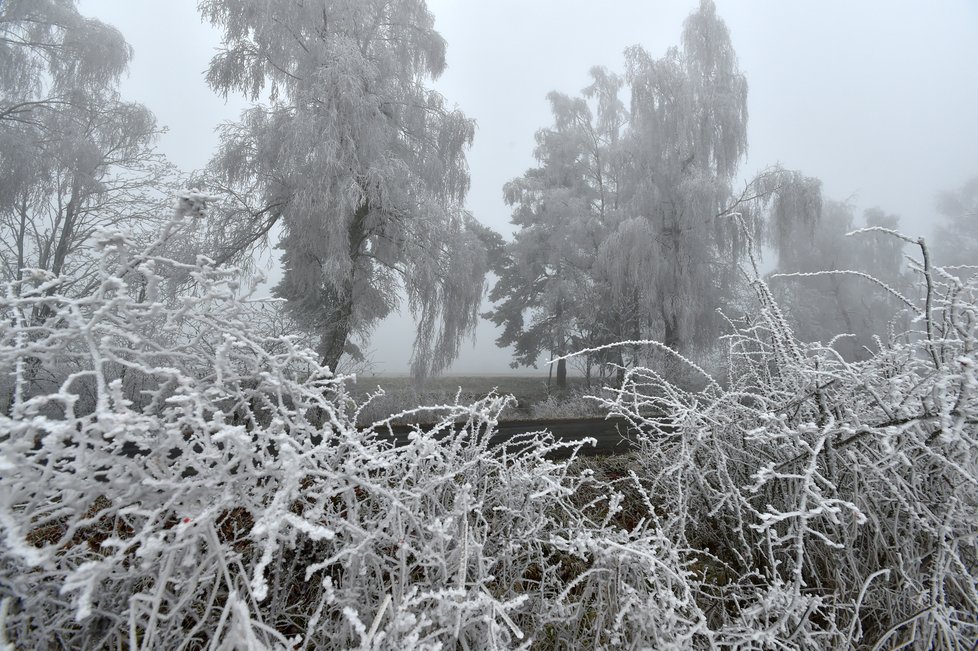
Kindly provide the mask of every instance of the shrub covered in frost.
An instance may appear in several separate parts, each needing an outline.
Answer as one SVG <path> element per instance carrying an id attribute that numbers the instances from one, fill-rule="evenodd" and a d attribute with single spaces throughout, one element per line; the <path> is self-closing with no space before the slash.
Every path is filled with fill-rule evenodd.
<path id="1" fill-rule="evenodd" d="M 971 648 L 978 637 L 978 300 L 978 285 L 931 266 L 921 239 L 922 259 L 912 264 L 921 279 L 921 300 L 902 299 L 912 313 L 916 330 L 879 343 L 879 352 L 863 363 L 848 363 L 829 345 L 803 345 L 795 337 L 763 281 L 753 282 L 761 308 L 755 322 L 732 324 L 728 359 L 729 387 L 710 382 L 702 392 L 688 393 L 650 368 L 630 369 L 624 387 L 604 403 L 613 412 L 629 418 L 642 430 L 642 484 L 653 500 L 659 534 L 692 560 L 694 597 L 707 618 L 709 643 L 723 647 L 776 648 Z"/>
<path id="2" fill-rule="evenodd" d="M 288 337 L 265 336 L 250 322 L 254 312 L 238 297 L 236 274 L 201 257 L 192 265 L 169 259 L 161 252 L 199 208 L 199 197 L 186 197 L 157 243 L 141 249 L 121 233 L 102 234 L 99 284 L 90 296 L 74 300 L 62 292 L 62 280 L 37 273 L 6 287 L 0 302 L 0 373 L 8 379 L 0 425 L 0 640 L 24 648 L 464 648 L 688 646 L 705 636 L 707 619 L 689 586 L 692 569 L 654 518 L 622 518 L 623 493 L 550 457 L 563 445 L 541 432 L 490 450 L 487 443 L 506 398 L 491 396 L 472 405 L 447 404 L 441 423 L 395 448 L 383 422 L 360 432 L 342 379 L 320 366 L 315 353 Z M 195 296 L 168 303 L 159 288 L 176 276 L 195 282 Z"/>
<path id="3" fill-rule="evenodd" d="M 872 360 L 848 364 L 829 346 L 804 346 L 795 339 L 762 281 L 754 282 L 761 307 L 758 321 L 738 325 L 727 339 L 730 384 L 690 393 L 648 368 L 634 368 L 604 406 L 640 427 L 638 468 L 594 473 L 573 462 L 576 448 L 539 432 L 491 449 L 487 444 L 507 399 L 492 395 L 471 405 L 443 404 L 441 422 L 395 446 L 386 420 L 358 431 L 357 410 L 337 378 L 299 341 L 254 327 L 252 306 L 238 298 L 236 272 L 216 268 L 204 257 L 189 265 L 162 253 L 198 209 L 200 197 L 186 197 L 157 242 L 143 249 L 121 234 L 102 234 L 100 282 L 90 297 L 69 299 L 60 280 L 38 272 L 5 287 L 0 304 L 0 373 L 4 379 L 0 420 L 0 643 L 22 648 L 274 649 L 299 648 L 849 648 L 966 648 L 978 635 L 976 528 L 978 505 L 976 287 L 922 261 L 923 299 L 914 308 L 919 331 L 884 342 Z M 160 288 L 173 278 L 193 280 L 195 296 L 168 302 Z M 559 448 L 571 448 L 571 460 L 554 461 Z"/>

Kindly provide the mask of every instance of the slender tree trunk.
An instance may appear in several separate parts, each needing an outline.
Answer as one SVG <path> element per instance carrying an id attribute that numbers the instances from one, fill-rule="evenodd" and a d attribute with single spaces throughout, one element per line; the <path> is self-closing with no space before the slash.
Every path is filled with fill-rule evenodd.
<path id="1" fill-rule="evenodd" d="M 567 354 L 566 338 L 565 335 L 566 330 L 564 320 L 562 301 L 558 299 L 555 308 L 555 320 L 558 329 L 557 340 L 558 341 L 557 354 L 560 358 L 557 363 L 556 376 L 556 386 L 559 390 L 567 387 L 567 375 L 566 360 L 562 358 Z"/>
<path id="2" fill-rule="evenodd" d="M 619 345 L 614 348 L 614 354 L 616 357 L 616 370 L 615 374 L 616 386 L 620 388 L 624 385 L 625 372 L 624 345 Z M 619 310 L 616 321 L 617 331 L 616 337 L 619 342 L 627 340 L 627 332 L 629 328 L 627 324 L 629 318 L 624 310 Z"/>
<path id="3" fill-rule="evenodd" d="M 566 388 L 567 384 L 567 376 L 566 359 L 559 359 L 557 363 L 556 378 L 556 384 L 557 388 Z"/>
<path id="4" fill-rule="evenodd" d="M 847 333 L 852 334 L 854 337 L 849 337 L 846 343 L 849 350 L 849 355 L 845 358 L 850 361 L 854 361 L 858 358 L 860 337 L 861 332 L 857 332 L 850 310 L 846 307 L 846 303 L 841 291 L 841 282 L 833 282 L 832 286 L 834 298 L 840 314 L 843 319 Z"/>
<path id="5" fill-rule="evenodd" d="M 23 279 L 23 269 L 25 266 L 25 258 L 28 212 L 27 203 L 26 199 L 22 199 L 17 209 L 19 216 L 19 223 L 16 240 L 17 258 L 16 280 L 19 281 Z M 18 296 L 20 292 L 20 288 L 18 288 Z"/>
<path id="6" fill-rule="evenodd" d="M 50 270 L 55 276 L 61 276 L 75 236 L 75 230 L 81 203 L 79 183 L 76 177 L 72 183 L 71 195 L 65 209 L 64 222 L 56 245 L 53 259 Z"/>
<path id="7" fill-rule="evenodd" d="M 678 320 L 664 315 L 664 339 L 663 343 L 668 347 L 679 352 L 682 344 L 678 322 Z"/>

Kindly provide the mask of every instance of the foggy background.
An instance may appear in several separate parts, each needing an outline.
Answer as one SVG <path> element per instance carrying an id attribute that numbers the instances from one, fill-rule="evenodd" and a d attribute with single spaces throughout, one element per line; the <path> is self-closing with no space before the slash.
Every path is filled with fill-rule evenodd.
<path id="1" fill-rule="evenodd" d="M 825 198 L 850 201 L 859 213 L 874 205 L 901 217 L 902 230 L 911 235 L 929 235 L 933 222 L 935 193 L 956 188 L 978 172 L 978 70 L 978 3 L 968 0 L 933 2 L 793 2 L 716 0 L 718 14 L 728 25 L 741 68 L 749 83 L 749 155 L 740 172 L 743 180 L 776 162 L 822 180 Z M 622 73 L 624 48 L 639 43 L 657 57 L 679 42 L 682 21 L 698 4 L 693 0 L 678 2 L 621 1 L 606 3 L 559 0 L 468 2 L 457 0 L 429 0 L 437 28 L 448 44 L 448 70 L 433 86 L 478 123 L 475 142 L 468 155 L 471 177 L 468 207 L 479 221 L 510 238 L 510 211 L 502 200 L 502 185 L 533 166 L 534 133 L 552 122 L 546 94 L 553 89 L 575 96 L 588 82 L 588 69 L 597 64 Z M 203 72 L 219 43 L 219 32 L 200 22 L 195 0 L 81 0 L 79 11 L 117 27 L 136 51 L 122 96 L 145 104 L 170 131 L 161 138 L 160 150 L 186 172 L 205 166 L 218 141 L 214 128 L 222 121 L 236 119 L 247 103 L 238 97 L 220 98 L 205 85 Z M 375 330 L 367 351 L 377 373 L 407 373 L 414 331 L 406 314 L 388 319 Z M 495 347 L 496 328 L 482 320 L 475 345 L 466 344 L 449 374 L 540 373 L 546 368 L 511 370 L 509 351 Z"/>

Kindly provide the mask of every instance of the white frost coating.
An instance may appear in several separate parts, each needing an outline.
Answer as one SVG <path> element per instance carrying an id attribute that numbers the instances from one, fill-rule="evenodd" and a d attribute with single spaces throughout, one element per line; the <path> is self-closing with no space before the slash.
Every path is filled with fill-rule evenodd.
<path id="1" fill-rule="evenodd" d="M 64 325 L 37 332 L 25 350 L 15 332 L 2 332 L 0 366 L 16 374 L 20 358 L 36 354 L 55 370 L 71 354 L 70 377 L 53 392 L 24 393 L 2 421 L 10 436 L 0 442 L 0 459 L 14 471 L 0 474 L 5 635 L 39 647 L 54 632 L 82 648 L 104 634 L 161 648 L 177 648 L 194 629 L 214 636 L 218 647 L 292 648 L 279 627 L 285 602 L 307 648 L 341 646 L 510 648 L 539 642 L 539 631 L 551 631 L 557 644 L 673 648 L 766 644 L 830 648 L 892 640 L 902 616 L 945 647 L 974 635 L 965 623 L 978 598 L 970 588 L 931 592 L 923 612 L 911 585 L 973 586 L 974 523 L 978 504 L 975 360 L 978 307 L 973 286 L 937 291 L 938 322 L 971 324 L 947 331 L 937 345 L 925 340 L 891 344 L 866 363 L 848 365 L 830 350 L 795 342 L 770 302 L 761 321 L 730 336 L 731 386 L 711 382 L 698 394 L 670 385 L 654 369 L 628 368 L 624 386 L 601 399 L 609 412 L 625 416 L 640 429 L 636 464 L 612 482 L 546 457 L 568 447 L 543 432 L 525 436 L 517 453 L 488 447 L 505 400 L 492 395 L 474 405 L 442 404 L 443 420 L 396 449 L 385 436 L 387 421 L 358 431 L 342 382 L 318 366 L 318 355 L 288 339 L 258 336 L 250 314 L 224 282 L 230 272 L 195 267 L 206 301 L 180 303 L 183 329 L 160 330 L 159 317 L 129 294 L 122 251 L 109 245 L 105 255 L 120 257 L 107 270 L 101 298 L 83 303 L 57 294 L 16 300 L 26 310 L 41 299 L 64 311 Z M 126 375 L 94 383 L 88 366 L 99 361 L 126 367 Z M 887 569 L 909 579 L 903 589 L 883 579 Z M 40 564 L 50 581 L 37 585 L 30 568 Z M 180 263 L 157 258 L 156 275 Z M 736 613 L 720 606 L 733 597 L 742 606 Z M 104 390 L 101 400 L 78 389 Z"/>
<path id="2" fill-rule="evenodd" d="M 578 492 L 606 490 L 591 473 L 574 474 L 569 463 L 548 460 L 550 453 L 575 454 L 585 443 L 556 442 L 545 431 L 522 436 L 518 451 L 491 449 L 488 443 L 508 399 L 493 395 L 473 404 L 441 404 L 442 420 L 396 449 L 385 436 L 386 422 L 358 431 L 343 381 L 320 366 L 318 355 L 287 337 L 264 336 L 255 326 L 251 308 L 236 298 L 233 270 L 188 265 L 162 256 L 160 239 L 139 250 L 123 239 L 106 237 L 101 280 L 92 298 L 81 300 L 59 294 L 4 293 L 26 312 L 43 300 L 58 318 L 26 339 L 15 328 L 0 332 L 0 371 L 16 373 L 34 356 L 55 373 L 67 368 L 66 379 L 50 394 L 35 387 L 15 398 L 0 456 L 14 471 L 0 474 L 3 562 L 0 569 L 7 600 L 6 635 L 30 647 L 43 647 L 52 634 L 74 647 L 98 646 L 107 634 L 118 645 L 176 648 L 200 632 L 218 647 L 293 648 L 279 631 L 283 607 L 299 589 L 306 595 L 301 605 L 288 605 L 307 648 L 372 644 L 393 648 L 510 647 L 532 643 L 528 632 L 571 623 L 562 634 L 571 647 L 611 627 L 620 640 L 654 640 L 668 629 L 676 639 L 690 640 L 702 627 L 691 592 L 667 600 L 686 616 L 660 618 L 654 630 L 632 626 L 642 601 L 663 602 L 671 587 L 658 581 L 645 560 L 666 548 L 643 526 L 626 532 L 574 504 Z M 565 551 L 601 566 L 574 584 L 592 601 L 580 610 L 546 596 L 565 593 L 564 577 L 547 569 L 539 592 L 521 593 L 557 539 L 577 541 Z M 200 297 L 155 310 L 138 299 L 146 275 L 157 276 L 162 287 L 171 272 L 195 276 Z M 622 615 L 599 582 L 617 567 L 619 592 L 630 595 L 630 616 Z M 188 218 L 176 215 L 159 237 L 179 239 Z M 626 544 L 644 551 L 623 559 L 595 552 Z M 618 612 L 619 618 L 590 622 L 590 611 Z M 37 585 L 30 568 L 43 564 L 46 581 Z M 93 364 L 104 366 L 103 382 L 94 382 Z"/>
<path id="3" fill-rule="evenodd" d="M 942 275 L 936 267 L 923 281 L 911 313 L 930 314 L 925 332 L 892 337 L 866 362 L 848 363 L 832 348 L 798 342 L 760 277 L 753 282 L 764 309 L 759 318 L 728 335 L 727 386 L 709 385 L 703 392 L 691 392 L 669 382 L 653 368 L 628 369 L 623 387 L 604 400 L 606 407 L 641 427 L 643 493 L 658 500 L 650 508 L 662 536 L 696 546 L 694 573 L 718 572 L 726 586 L 713 596 L 701 592 L 697 603 L 717 614 L 733 601 L 744 605 L 739 612 L 710 619 L 717 646 L 786 645 L 807 648 L 885 648 L 906 643 L 911 648 L 967 648 L 978 634 L 973 614 L 978 608 L 977 541 L 974 525 L 978 518 L 978 401 L 974 373 L 978 344 L 978 284 Z M 573 542 L 555 539 L 565 550 L 581 553 Z M 898 584 L 879 578 L 900 575 Z"/>
<path id="4" fill-rule="evenodd" d="M 8 597 L 0 598 L 0 651 L 15 651 L 15 647 L 9 640 L 6 635 L 7 625 L 7 619 L 12 599 Z"/>
<path id="5" fill-rule="evenodd" d="M 93 606 L 92 600 L 97 586 L 101 578 L 103 568 L 101 563 L 97 561 L 89 561 L 81 565 L 67 576 L 60 590 L 61 594 L 77 593 L 75 597 L 75 622 L 81 622 L 88 618 L 91 614 Z"/>
<path id="6" fill-rule="evenodd" d="M 0 292 L 0 378 L 11 378 L 0 423 L 0 499 L 0 643 L 26 648 L 161 648 L 532 648 L 970 648 L 978 637 L 978 539 L 977 286 L 921 262 L 920 331 L 884 340 L 869 360 L 848 364 L 832 349 L 798 341 L 763 278 L 755 277 L 759 317 L 731 330 L 727 374 L 696 393 L 668 381 L 659 369 L 635 367 L 601 401 L 634 426 L 638 456 L 606 460 L 591 473 L 552 455 L 577 452 L 584 443 L 557 443 L 545 432 L 525 435 L 514 450 L 489 447 L 506 398 L 441 405 L 444 419 L 395 448 L 386 421 L 357 430 L 343 380 L 322 367 L 318 353 L 257 326 L 254 308 L 240 300 L 237 274 L 202 257 L 169 256 L 169 247 L 187 232 L 188 215 L 177 214 L 149 246 L 120 233 L 101 238 L 91 296 L 73 297 L 63 279 L 29 273 Z M 686 35 L 690 54 L 709 52 L 696 35 L 718 44 L 724 34 L 705 1 Z M 331 2 L 357 26 L 391 18 L 372 2 Z M 247 20 L 278 20 L 264 1 L 238 2 Z M 167 299 L 166 284 L 192 277 L 198 294 Z M 685 59 L 669 55 L 647 79 L 662 81 Z M 351 203 L 375 190 L 354 183 L 341 188 Z M 383 10 L 424 13 L 424 3 L 405 0 Z M 249 22 L 228 14 L 229 29 L 249 39 Z M 688 197 L 704 197 L 704 175 L 691 176 Z M 399 190 L 376 176 L 378 197 Z M 355 59 L 350 43 L 337 43 L 336 54 Z M 50 314 L 27 328 L 26 314 Z M 713 154 L 718 171 L 732 163 Z"/>

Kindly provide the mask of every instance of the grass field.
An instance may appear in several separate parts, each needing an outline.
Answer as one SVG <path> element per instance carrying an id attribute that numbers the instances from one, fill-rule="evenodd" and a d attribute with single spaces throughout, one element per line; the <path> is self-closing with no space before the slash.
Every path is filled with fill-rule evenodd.
<path id="1" fill-rule="evenodd" d="M 597 393 L 600 388 L 587 389 L 584 378 L 568 377 L 568 388 L 559 389 L 547 383 L 547 376 L 505 375 L 481 376 L 446 376 L 428 379 L 421 384 L 409 376 L 386 376 L 363 374 L 350 388 L 354 398 L 361 403 L 380 389 L 384 394 L 373 398 L 361 413 L 360 424 L 365 425 L 405 410 L 426 406 L 454 404 L 458 395 L 458 404 L 469 404 L 484 397 L 494 391 L 498 394 L 515 396 L 516 404 L 504 413 L 504 418 L 513 420 L 538 418 L 581 417 L 598 414 L 594 403 L 583 396 Z M 435 416 L 432 412 L 415 415 L 404 420 L 423 422 L 426 415 Z"/>

